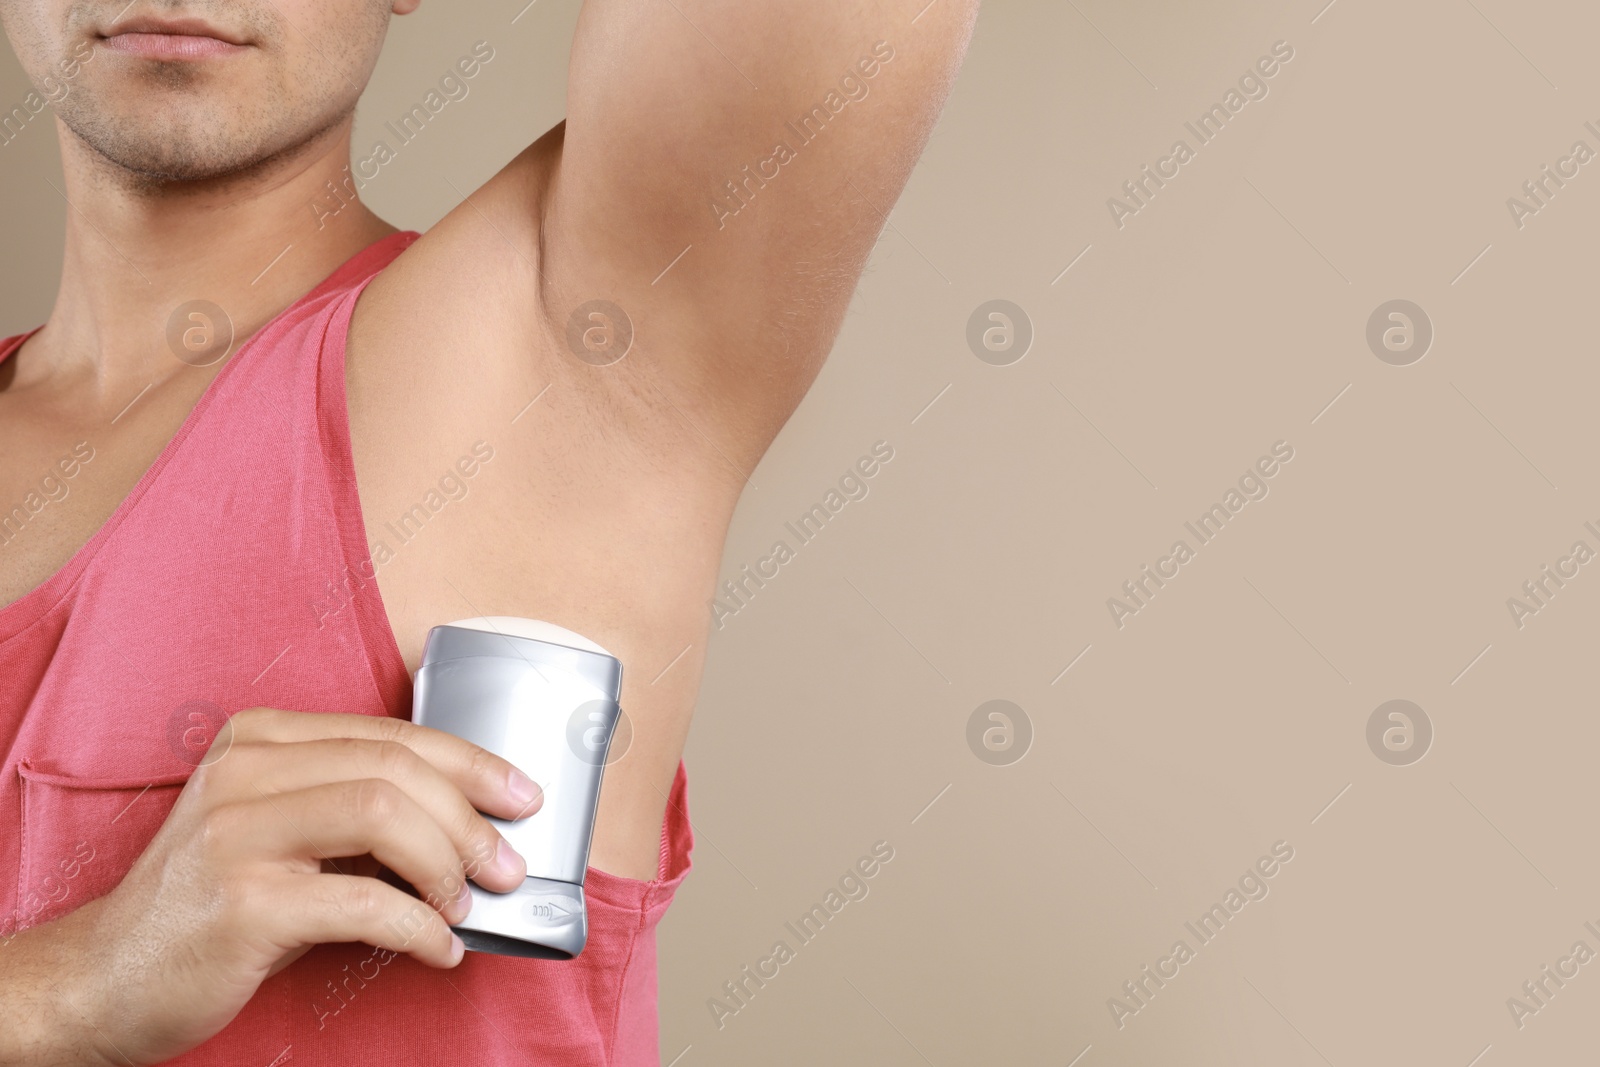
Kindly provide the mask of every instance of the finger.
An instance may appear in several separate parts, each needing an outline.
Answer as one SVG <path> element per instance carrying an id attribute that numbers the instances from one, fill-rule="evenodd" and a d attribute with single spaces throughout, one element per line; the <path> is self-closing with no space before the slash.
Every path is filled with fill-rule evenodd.
<path id="1" fill-rule="evenodd" d="M 448 922 L 460 922 L 471 908 L 462 861 L 449 837 L 427 812 L 396 785 L 384 779 L 357 779 L 324 784 L 243 803 L 225 805 L 212 812 L 216 828 L 237 853 L 254 859 L 303 861 L 309 870 L 321 870 L 319 860 L 370 854 L 410 883 L 431 907 L 441 910 Z"/>
<path id="2" fill-rule="evenodd" d="M 282 744 L 253 743 L 234 747 L 235 762 L 229 771 L 239 783 L 230 788 L 230 795 L 239 800 L 291 792 L 340 781 L 360 779 L 382 779 L 392 782 L 420 805 L 449 836 L 470 877 L 491 890 L 507 891 L 521 884 L 527 873 L 526 863 L 443 772 L 407 746 L 396 742 L 339 737 Z"/>
<path id="3" fill-rule="evenodd" d="M 284 743 L 344 737 L 396 742 L 411 749 L 451 780 L 478 810 L 512 821 L 535 813 L 542 804 L 542 790 L 510 762 L 474 744 L 438 730 L 390 717 L 334 713 L 302 713 L 255 707 L 235 714 L 234 743 L 257 741 Z"/>
<path id="4" fill-rule="evenodd" d="M 262 909 L 267 934 L 279 943 L 295 946 L 342 942 L 364 942 L 376 948 L 407 954 L 432 967 L 449 968 L 459 962 L 463 949 L 459 939 L 435 909 L 378 879 L 320 874 L 293 874 L 266 888 L 271 906 Z"/>

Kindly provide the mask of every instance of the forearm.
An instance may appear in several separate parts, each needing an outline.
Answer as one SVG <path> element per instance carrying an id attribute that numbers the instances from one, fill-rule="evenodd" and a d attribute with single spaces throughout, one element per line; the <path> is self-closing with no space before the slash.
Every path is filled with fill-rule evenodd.
<path id="1" fill-rule="evenodd" d="M 96 1000 L 85 965 L 93 939 L 93 923 L 101 902 L 93 901 L 59 920 L 0 937 L 0 1052 L 0 1067 L 96 1067 L 119 1062 L 111 1049 L 103 1049 L 91 1018 Z"/>

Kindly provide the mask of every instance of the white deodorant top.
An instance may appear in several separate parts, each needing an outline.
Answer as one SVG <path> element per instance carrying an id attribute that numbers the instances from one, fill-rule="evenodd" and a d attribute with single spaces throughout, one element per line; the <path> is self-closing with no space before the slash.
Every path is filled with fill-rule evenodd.
<path id="1" fill-rule="evenodd" d="M 492 617 L 480 617 L 453 622 L 447 625 L 455 627 L 495 633 L 537 640 L 609 656 L 613 655 L 595 642 L 561 626 L 547 622 L 517 617 L 496 616 Z"/>

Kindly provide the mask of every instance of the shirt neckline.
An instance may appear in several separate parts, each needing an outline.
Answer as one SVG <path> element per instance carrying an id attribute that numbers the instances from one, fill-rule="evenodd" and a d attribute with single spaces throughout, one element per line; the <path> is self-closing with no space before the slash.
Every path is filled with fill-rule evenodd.
<path id="1" fill-rule="evenodd" d="M 134 510 L 194 428 L 225 382 L 264 334 L 287 314 L 339 288 L 358 272 L 367 261 L 393 243 L 408 245 L 421 235 L 415 231 L 401 230 L 374 241 L 356 252 L 308 292 L 291 303 L 240 344 L 221 371 L 216 374 L 155 459 L 108 518 L 66 562 L 42 582 L 0 609 L 0 644 L 7 642 L 42 619 L 63 597 L 123 521 Z M 42 324 L 15 338 L 0 354 L 1 364 L 46 324 Z"/>

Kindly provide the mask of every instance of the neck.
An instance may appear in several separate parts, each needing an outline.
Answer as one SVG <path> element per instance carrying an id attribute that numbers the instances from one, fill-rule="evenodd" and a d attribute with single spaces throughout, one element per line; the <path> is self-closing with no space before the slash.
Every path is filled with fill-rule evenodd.
<path id="1" fill-rule="evenodd" d="M 62 386 L 81 396 L 127 397 L 129 384 L 160 381 L 187 368 L 168 344 L 168 321 L 181 305 L 202 299 L 223 308 L 232 327 L 236 346 L 361 249 L 396 230 L 358 201 L 346 179 L 353 115 L 299 147 L 238 174 L 197 182 L 156 182 L 134 178 L 95 153 L 58 121 L 68 207 L 62 275 L 56 301 L 45 327 L 28 343 L 29 359 L 16 369 L 16 386 Z"/>

